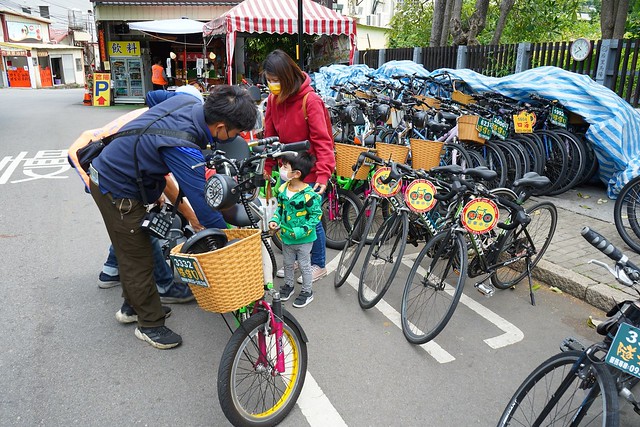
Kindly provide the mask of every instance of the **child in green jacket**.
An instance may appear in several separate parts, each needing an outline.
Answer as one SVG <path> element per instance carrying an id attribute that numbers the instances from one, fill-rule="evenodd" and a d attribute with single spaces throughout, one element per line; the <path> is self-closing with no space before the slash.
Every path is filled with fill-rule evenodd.
<path id="1" fill-rule="evenodd" d="M 311 186 L 303 182 L 315 163 L 315 158 L 306 151 L 297 155 L 284 155 L 280 157 L 282 163 L 279 170 L 280 178 L 283 183 L 280 187 L 277 199 L 278 206 L 274 215 L 269 224 L 270 229 L 275 230 L 279 228 L 278 232 L 283 244 L 285 283 L 280 289 L 280 293 L 282 301 L 288 300 L 294 292 L 294 263 L 297 259 L 302 275 L 302 288 L 300 293 L 293 303 L 294 307 L 302 308 L 313 301 L 311 257 L 311 249 L 316 238 L 316 226 L 321 219 L 322 214 L 321 205 L 321 196 L 313 190 Z"/>

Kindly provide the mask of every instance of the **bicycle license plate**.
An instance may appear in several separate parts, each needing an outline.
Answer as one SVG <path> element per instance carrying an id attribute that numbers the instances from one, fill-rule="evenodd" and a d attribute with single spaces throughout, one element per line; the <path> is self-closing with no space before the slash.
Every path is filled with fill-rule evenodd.
<path id="1" fill-rule="evenodd" d="M 623 322 L 618 330 L 605 359 L 606 363 L 624 372 L 640 378 L 640 329 Z"/>
<path id="2" fill-rule="evenodd" d="M 203 272 L 198 260 L 194 258 L 171 254 L 170 256 L 182 281 L 188 284 L 203 287 L 209 287 L 209 284 Z"/>

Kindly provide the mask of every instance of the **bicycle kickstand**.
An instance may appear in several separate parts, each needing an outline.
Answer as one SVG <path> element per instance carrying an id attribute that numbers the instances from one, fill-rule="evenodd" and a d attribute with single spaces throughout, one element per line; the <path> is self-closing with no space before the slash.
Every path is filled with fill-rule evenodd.
<path id="1" fill-rule="evenodd" d="M 535 297 L 533 291 L 532 273 L 531 270 L 531 260 L 530 256 L 526 256 L 526 262 L 527 274 L 529 286 L 530 295 L 531 303 L 534 307 L 536 305 L 535 301 Z"/>

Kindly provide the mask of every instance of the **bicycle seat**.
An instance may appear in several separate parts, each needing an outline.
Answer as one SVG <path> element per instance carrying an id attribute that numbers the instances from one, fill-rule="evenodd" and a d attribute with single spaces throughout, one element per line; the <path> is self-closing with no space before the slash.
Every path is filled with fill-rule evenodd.
<path id="1" fill-rule="evenodd" d="M 446 121 L 455 122 L 459 115 L 457 115 L 457 114 L 445 111 L 440 111 L 440 114 L 442 118 Z"/>
<path id="2" fill-rule="evenodd" d="M 526 172 L 522 178 L 518 179 L 513 182 L 513 187 L 524 187 L 543 188 L 550 185 L 550 180 L 548 177 L 539 175 L 535 172 Z"/>
<path id="3" fill-rule="evenodd" d="M 488 168 L 484 166 L 480 166 L 474 168 L 464 169 L 463 173 L 473 178 L 478 178 L 486 181 L 495 179 L 497 176 L 497 172 Z"/>
<path id="4" fill-rule="evenodd" d="M 431 120 L 426 123 L 426 127 L 430 130 L 435 133 L 440 133 L 446 131 L 450 129 L 451 125 L 446 123 L 442 123 L 435 121 Z"/>
<path id="5" fill-rule="evenodd" d="M 254 225 L 249 218 L 242 204 L 240 203 L 234 205 L 227 209 L 220 211 L 225 221 L 230 224 L 239 227 L 248 227 Z M 257 198 L 248 203 L 258 206 L 261 205 Z M 257 214 L 253 213 L 254 219 L 258 219 Z"/>
<path id="6" fill-rule="evenodd" d="M 453 174 L 460 174 L 463 172 L 463 168 L 459 165 L 453 164 L 452 165 L 438 166 L 431 169 L 432 172 L 436 172 Z"/>

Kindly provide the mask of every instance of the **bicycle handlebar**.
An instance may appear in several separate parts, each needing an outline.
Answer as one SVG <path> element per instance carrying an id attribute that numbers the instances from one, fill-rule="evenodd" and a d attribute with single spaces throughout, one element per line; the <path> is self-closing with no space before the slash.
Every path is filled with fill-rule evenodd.
<path id="1" fill-rule="evenodd" d="M 639 272 L 640 270 L 637 266 L 634 265 L 624 253 L 600 234 L 586 226 L 581 230 L 581 235 L 593 246 L 609 257 L 609 258 L 625 267 L 628 267 Z"/>

